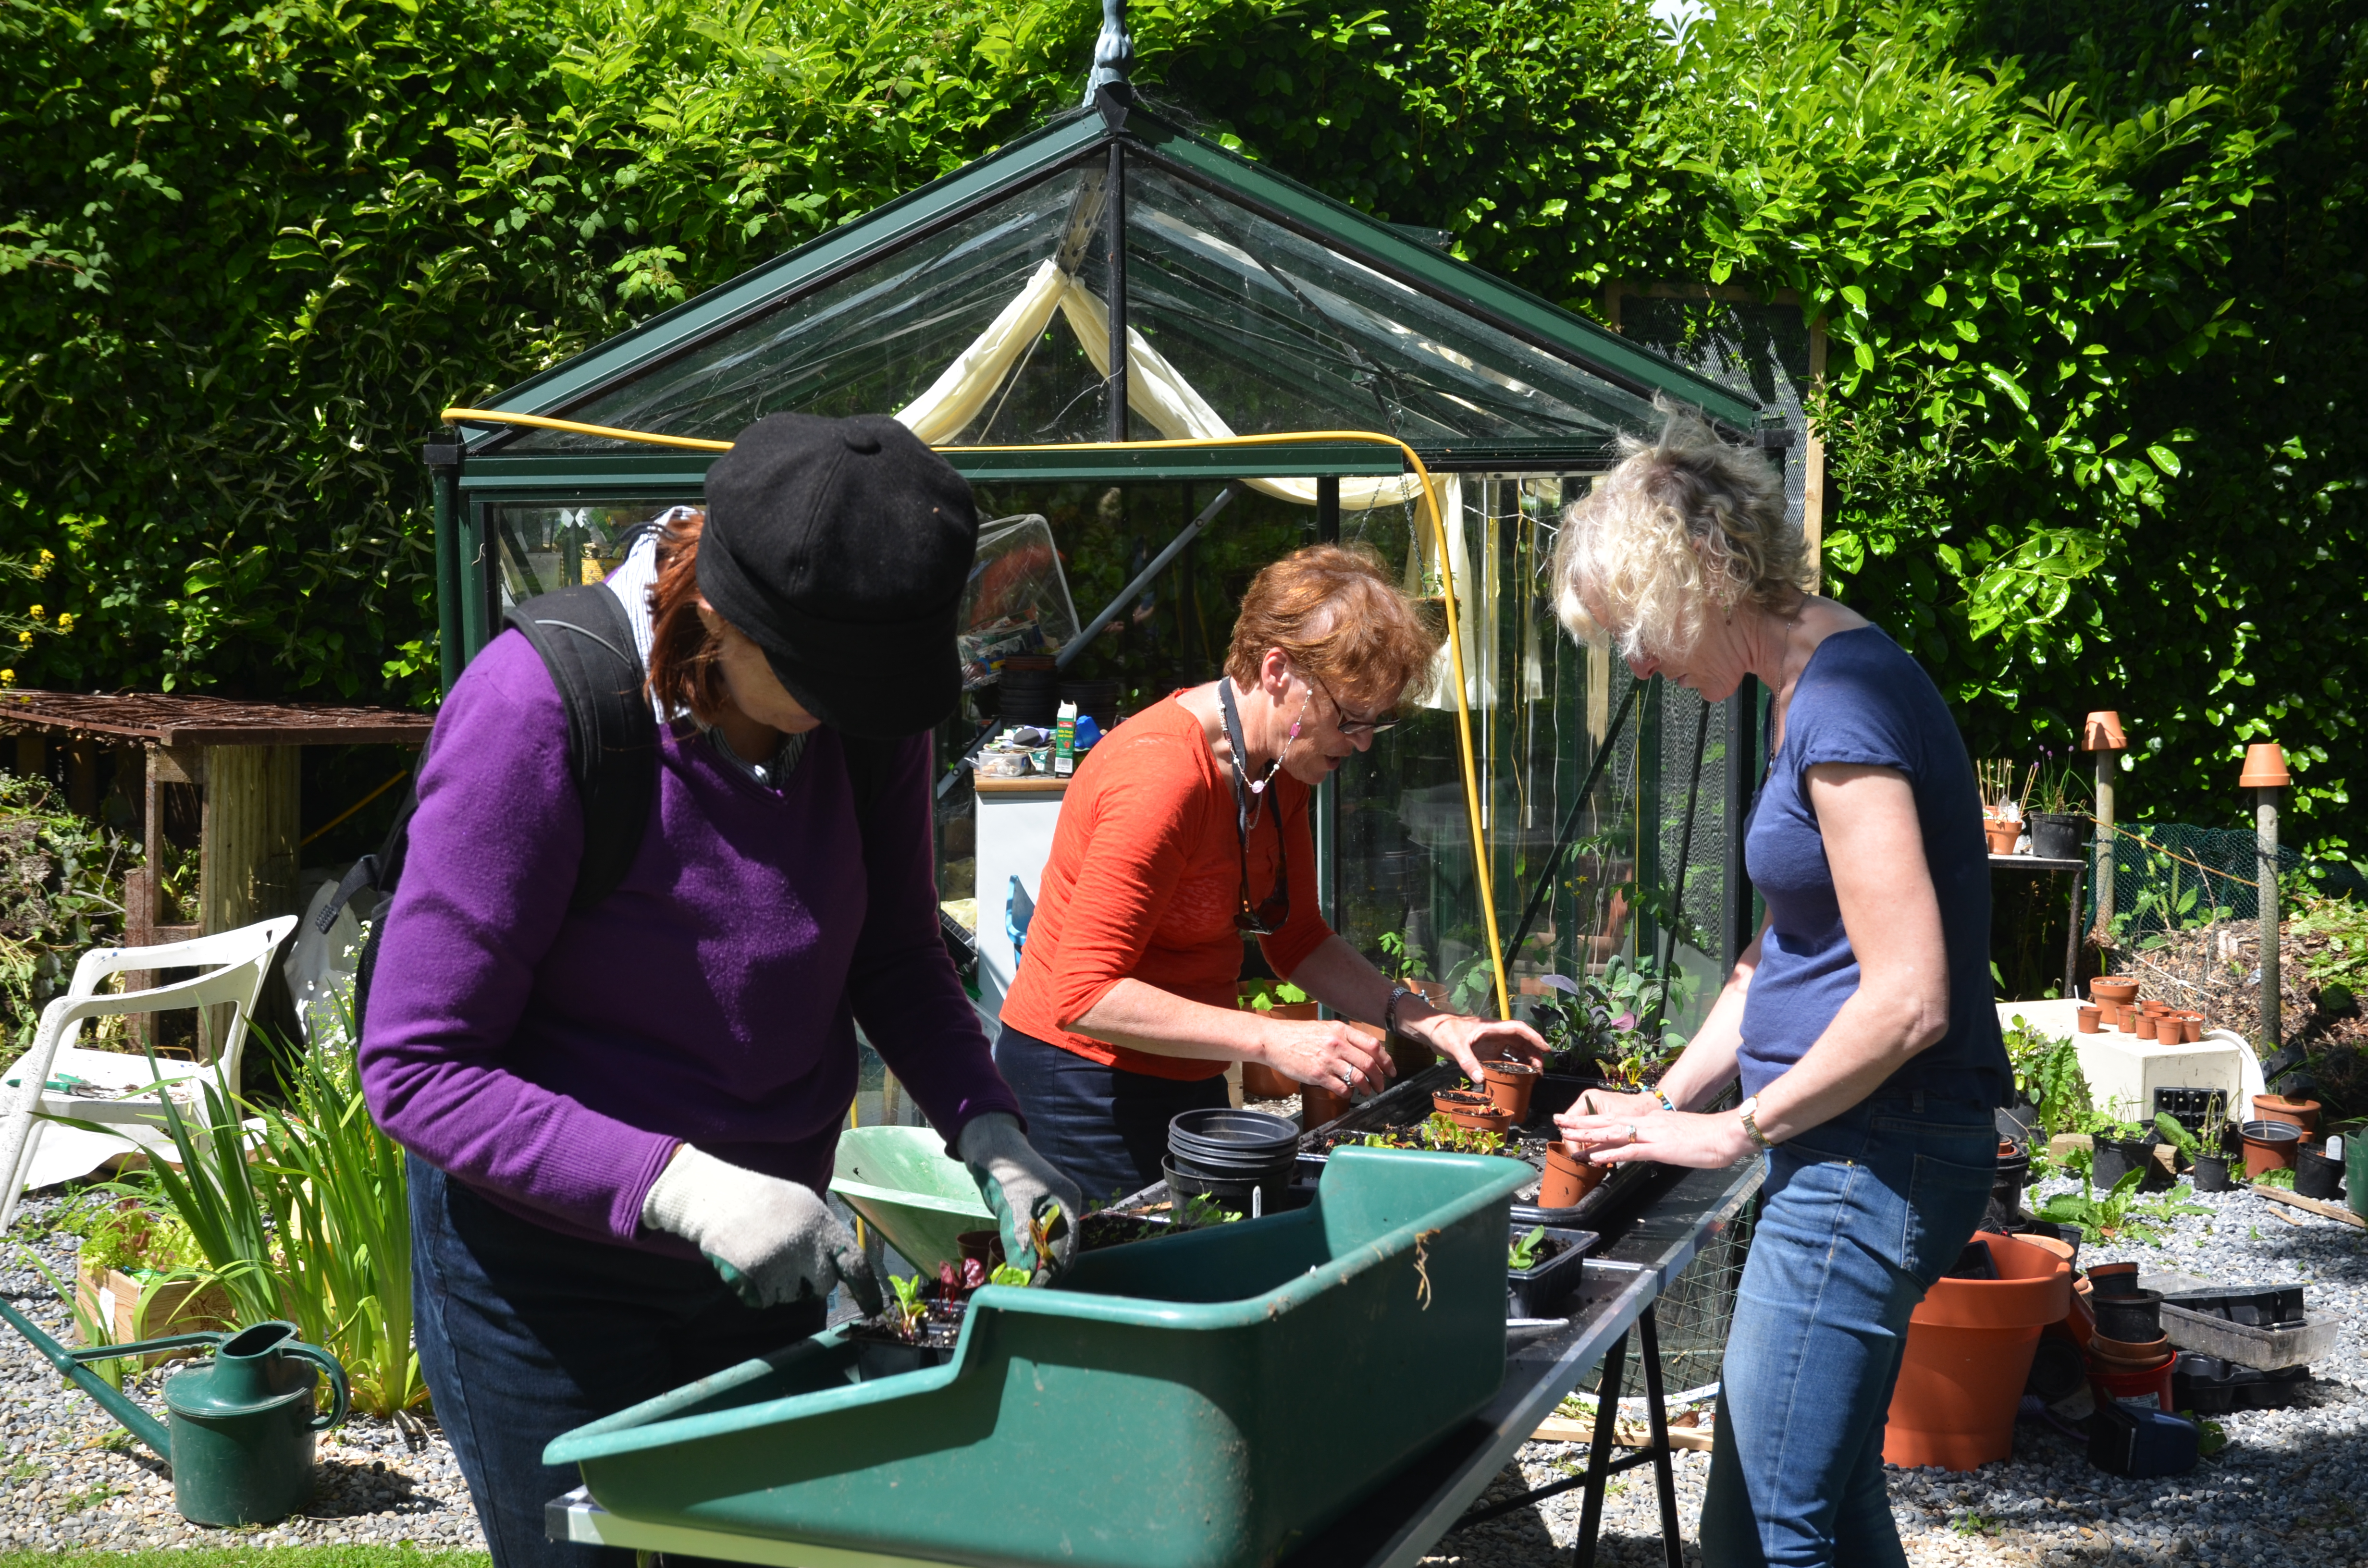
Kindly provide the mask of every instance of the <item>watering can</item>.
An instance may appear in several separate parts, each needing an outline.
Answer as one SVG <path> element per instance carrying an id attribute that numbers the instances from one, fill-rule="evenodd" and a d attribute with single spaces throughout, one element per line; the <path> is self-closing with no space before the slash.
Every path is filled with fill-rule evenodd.
<path id="1" fill-rule="evenodd" d="M 220 1526 L 275 1523 L 301 1508 L 311 1495 L 315 1434 L 344 1420 L 349 1403 L 346 1371 L 330 1352 L 300 1341 L 296 1325 L 277 1320 L 230 1332 L 192 1333 L 120 1345 L 67 1350 L 0 1298 L 0 1313 L 50 1361 L 172 1467 L 176 1509 L 193 1523 Z M 169 1427 L 82 1365 L 85 1361 L 127 1358 L 154 1350 L 213 1347 L 212 1360 L 176 1372 L 165 1384 Z M 314 1414 L 315 1372 L 315 1363 L 329 1378 L 334 1406 L 326 1416 Z"/>

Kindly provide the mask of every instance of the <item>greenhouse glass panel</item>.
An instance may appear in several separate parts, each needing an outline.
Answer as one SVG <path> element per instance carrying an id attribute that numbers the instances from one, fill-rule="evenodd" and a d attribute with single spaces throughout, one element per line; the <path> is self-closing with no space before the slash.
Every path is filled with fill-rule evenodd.
<path id="1" fill-rule="evenodd" d="M 1260 215 L 1138 160 L 1128 166 L 1129 320 L 1238 435 L 1329 428 L 1372 429 L 1423 446 L 1456 441 L 1557 438 L 1586 453 L 1607 449 L 1619 429 L 1646 430 L 1656 419 L 1648 402 Z"/>
<path id="2" fill-rule="evenodd" d="M 783 411 L 831 415 L 896 412 L 923 392 L 1012 304 L 1042 266 L 1064 251 L 1079 255 L 1099 215 L 1099 179 L 1070 169 L 1025 188 L 947 228 L 796 297 L 675 358 L 661 361 L 569 410 L 577 423 L 726 440 L 760 417 Z M 1030 370 L 1091 405 L 1100 380 L 1064 327 L 1054 326 L 1052 352 L 1028 356 Z M 507 446 L 514 452 L 621 449 L 623 442 L 579 434 L 538 430 Z"/>

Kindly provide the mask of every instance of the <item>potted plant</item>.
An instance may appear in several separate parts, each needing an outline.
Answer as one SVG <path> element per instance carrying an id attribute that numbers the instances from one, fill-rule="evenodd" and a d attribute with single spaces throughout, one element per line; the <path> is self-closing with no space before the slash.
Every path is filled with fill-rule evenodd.
<path id="1" fill-rule="evenodd" d="M 1508 1112 L 1517 1123 L 1527 1115 L 1531 1096 L 1541 1074 L 1537 1067 L 1524 1061 L 1508 1059 L 1482 1062 L 1485 1088 L 1498 1110 Z"/>
<path id="2" fill-rule="evenodd" d="M 1539 1208 L 1551 1210 L 1572 1208 L 1609 1176 L 1609 1167 L 1590 1164 L 1586 1157 L 1565 1142 L 1557 1142 L 1547 1146 L 1544 1170 L 1540 1188 Z"/>
<path id="3" fill-rule="evenodd" d="M 2077 797 L 2077 780 L 2069 769 L 2060 774 L 2053 774 L 2042 788 L 2037 808 L 2028 817 L 2033 855 L 2044 858 L 2070 859 L 2081 858 L 2080 835 L 2089 818 L 2073 808 L 2072 802 Z"/>
<path id="4" fill-rule="evenodd" d="M 1987 759 L 1977 765 L 1985 832 L 1991 855 L 2012 855 L 2023 832 L 2024 800 L 2032 780 L 2027 775 L 2020 790 L 2016 789 L 2014 764 L 2009 759 Z"/>
<path id="5" fill-rule="evenodd" d="M 85 1233 L 76 1259 L 77 1320 L 108 1334 L 115 1343 L 233 1326 L 233 1305 L 222 1284 L 193 1278 L 204 1270 L 208 1260 L 190 1230 L 177 1220 L 152 1210 L 127 1196 L 101 1213 Z M 198 1354 L 194 1349 L 152 1353 L 140 1359 L 150 1367 L 175 1357 Z"/>
<path id="6" fill-rule="evenodd" d="M 2192 1137 L 2192 1146 L 2187 1151 L 2192 1163 L 2192 1179 L 2196 1190 L 2203 1192 L 2230 1191 L 2224 1096 L 2215 1093 L 2206 1096 L 2201 1131 Z"/>

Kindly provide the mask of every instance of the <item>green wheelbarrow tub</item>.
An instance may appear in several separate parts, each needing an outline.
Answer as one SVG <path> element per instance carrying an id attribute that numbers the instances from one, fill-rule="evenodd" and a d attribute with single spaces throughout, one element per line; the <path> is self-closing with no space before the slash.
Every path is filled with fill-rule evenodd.
<path id="1" fill-rule="evenodd" d="M 960 1262 L 957 1238 L 963 1232 L 993 1228 L 996 1224 L 966 1166 L 946 1154 L 943 1138 L 928 1128 L 887 1125 L 847 1130 L 839 1135 L 830 1190 L 882 1234 L 892 1247 L 923 1274 L 934 1276 L 941 1261 Z"/>
<path id="2" fill-rule="evenodd" d="M 1351 1147 L 1335 1153 L 1311 1206 L 1282 1215 L 1210 1227 L 1087 1255 L 1052 1290 L 983 1288 L 946 1365 L 920 1368 L 911 1352 L 847 1341 L 838 1329 L 562 1436 L 546 1449 L 546 1464 L 575 1464 L 598 1505 L 625 1518 L 990 1568 L 1054 1562 L 1073 1568 L 1263 1568 L 1343 1515 L 1360 1497 L 1486 1403 L 1504 1375 L 1507 1216 L 1511 1194 L 1535 1175 L 1525 1164 L 1498 1158 Z"/>

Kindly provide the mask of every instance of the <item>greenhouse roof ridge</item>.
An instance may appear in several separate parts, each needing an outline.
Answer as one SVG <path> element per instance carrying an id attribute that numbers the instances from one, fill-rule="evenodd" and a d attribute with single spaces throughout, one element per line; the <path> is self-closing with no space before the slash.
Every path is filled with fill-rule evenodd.
<path id="1" fill-rule="evenodd" d="M 1269 225 L 1327 254 L 1340 270 L 1368 277 L 1370 286 L 1427 299 L 1435 320 L 1465 319 L 1509 355 L 1537 353 L 1636 400 L 1667 393 L 1747 437 L 1759 435 L 1761 410 L 1756 402 L 1367 214 L 1181 127 L 1158 107 L 1138 103 L 1115 134 L 1092 109 L 1070 109 L 1009 143 L 496 395 L 490 407 L 665 430 L 666 424 L 592 414 L 599 400 L 664 382 L 667 367 L 690 356 L 716 355 L 796 310 L 859 274 L 963 224 L 987 222 L 1000 203 L 1043 200 L 1048 180 L 1094 175 L 1114 138 L 1150 177 L 1175 180 Z M 507 449 L 525 432 L 461 421 L 471 456 Z M 1465 360 L 1466 369 L 1489 375 L 1509 397 L 1537 400 L 1547 392 Z M 1316 303 L 1277 273 L 1272 279 L 1314 310 Z M 1628 403 L 1620 424 L 1634 425 L 1641 410 Z M 1467 394 L 1486 403 L 1497 393 L 1484 386 Z M 1427 450 L 1438 442 L 1407 430 Z M 1331 385 L 1345 387 L 1336 364 Z M 1490 410 L 1466 403 L 1475 417 Z"/>

